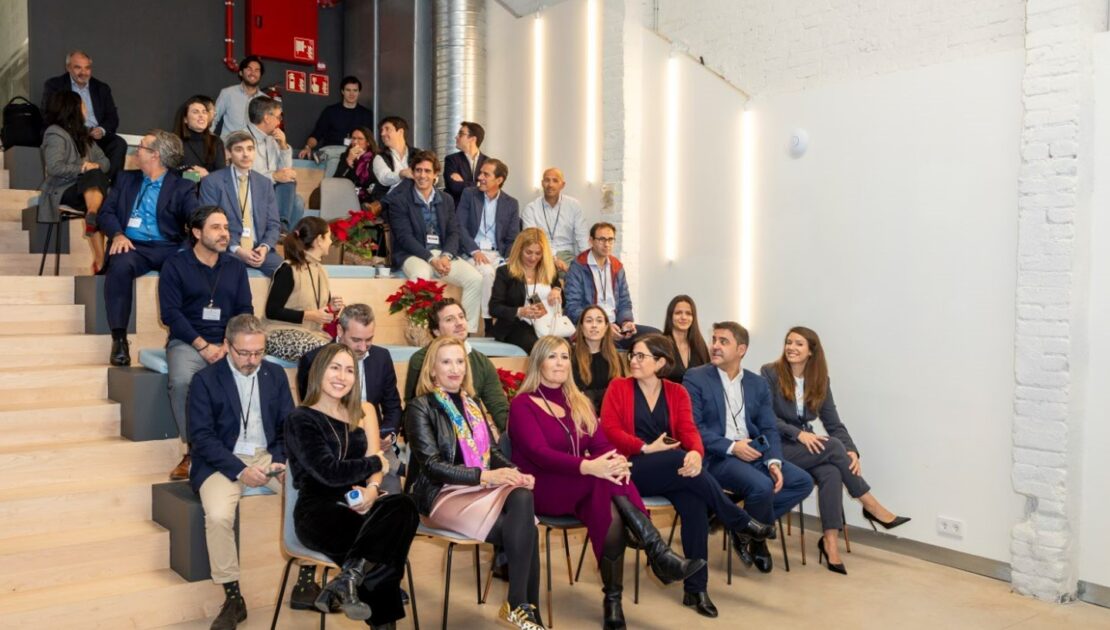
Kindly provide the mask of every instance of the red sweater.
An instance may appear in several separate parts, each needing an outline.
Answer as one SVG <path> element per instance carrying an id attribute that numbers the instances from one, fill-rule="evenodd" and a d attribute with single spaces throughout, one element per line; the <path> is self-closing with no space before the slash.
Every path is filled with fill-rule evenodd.
<path id="1" fill-rule="evenodd" d="M 629 456 L 640 454 L 645 442 L 636 436 L 634 424 L 635 397 L 633 388 L 638 386 L 633 377 L 623 377 L 612 380 L 604 397 L 600 417 L 600 424 L 607 438 L 622 455 Z M 670 435 L 681 442 L 681 446 L 685 451 L 696 451 L 704 457 L 704 449 L 700 434 L 693 420 L 691 400 L 687 391 L 682 385 L 662 379 L 663 393 L 666 401 L 670 424 Z"/>

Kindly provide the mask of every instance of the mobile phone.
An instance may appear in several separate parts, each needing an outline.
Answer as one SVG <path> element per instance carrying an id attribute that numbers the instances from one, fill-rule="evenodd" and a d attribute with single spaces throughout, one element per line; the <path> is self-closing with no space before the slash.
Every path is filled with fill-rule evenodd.
<path id="1" fill-rule="evenodd" d="M 664 436 L 663 439 L 663 443 L 669 445 L 677 444 L 680 442 L 679 441 L 669 436 Z"/>
<path id="2" fill-rule="evenodd" d="M 273 478 L 277 477 L 283 473 L 285 469 L 275 469 L 267 472 L 266 475 L 269 478 Z"/>
<path id="3" fill-rule="evenodd" d="M 541 302 L 541 300 L 538 295 L 533 294 L 533 295 L 528 296 L 526 301 L 528 305 L 533 305 L 537 304 Z"/>
<path id="4" fill-rule="evenodd" d="M 765 435 L 760 435 L 753 439 L 751 443 L 752 447 L 761 453 L 765 453 L 769 448 L 769 442 Z"/>

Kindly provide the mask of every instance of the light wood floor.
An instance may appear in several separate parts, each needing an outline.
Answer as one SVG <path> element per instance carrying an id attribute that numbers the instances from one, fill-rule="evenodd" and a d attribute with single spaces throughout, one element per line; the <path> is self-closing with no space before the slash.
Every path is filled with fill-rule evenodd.
<path id="1" fill-rule="evenodd" d="M 855 543 L 851 554 L 841 554 L 850 575 L 838 576 L 815 564 L 816 550 L 809 554 L 809 564 L 802 567 L 795 536 L 790 538 L 791 572 L 782 571 L 780 552 L 775 548 L 775 569 L 769 576 L 739 568 L 731 586 L 725 585 L 724 556 L 719 546 L 711 549 L 710 593 L 722 614 L 718 619 L 706 619 L 681 606 L 681 585 L 664 586 L 642 575 L 640 604 L 632 604 L 631 553 L 627 556 L 625 610 L 630 628 L 662 629 L 725 628 L 797 628 L 818 627 L 827 630 L 841 628 L 946 629 L 985 629 L 1045 630 L 1110 628 L 1110 610 L 1083 603 L 1051 604 L 1012 594 L 1006 583 Z M 600 582 L 593 562 L 588 554 L 580 583 L 569 587 L 561 547 L 553 538 L 555 628 L 574 630 L 599 626 L 601 607 Z M 457 550 L 454 559 L 449 628 L 510 627 L 496 620 L 496 611 L 505 593 L 505 583 L 495 582 L 486 605 L 475 605 L 472 551 Z M 421 625 L 429 629 L 441 627 L 444 551 L 432 542 L 416 542 L 412 553 Z M 239 627 L 245 630 L 268 628 L 274 608 L 271 602 L 249 601 L 249 619 Z M 318 628 L 318 614 L 291 611 L 286 604 L 278 628 Z M 352 628 L 367 627 L 338 615 L 328 617 L 328 628 Z M 177 630 L 206 630 L 211 619 L 169 626 Z M 411 617 L 398 626 L 412 628 Z M 572 549 L 577 553 L 580 543 L 572 540 Z"/>

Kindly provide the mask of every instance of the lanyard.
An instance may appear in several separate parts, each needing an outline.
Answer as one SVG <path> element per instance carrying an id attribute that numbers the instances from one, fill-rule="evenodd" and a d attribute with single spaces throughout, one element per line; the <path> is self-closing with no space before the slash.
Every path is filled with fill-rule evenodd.
<path id="1" fill-rule="evenodd" d="M 317 286 L 316 282 L 311 270 L 311 266 L 308 266 L 307 273 L 313 288 L 313 292 L 315 297 L 315 303 L 317 309 L 321 308 L 321 299 L 320 290 Z"/>
<path id="2" fill-rule="evenodd" d="M 599 302 L 602 302 L 606 300 L 609 281 L 606 272 L 609 268 L 608 261 L 604 270 L 599 265 L 597 268 L 597 275 L 598 279 L 597 282 L 600 287 L 599 296 Z"/>
<path id="3" fill-rule="evenodd" d="M 142 185 L 133 205 L 131 213 L 133 215 L 138 211 L 139 207 L 146 192 L 153 184 L 149 182 L 144 182 Z"/>
<path id="4" fill-rule="evenodd" d="M 551 225 L 548 216 L 547 208 L 545 206 L 546 202 L 541 200 L 541 208 L 545 224 L 553 242 L 556 236 L 555 231 L 557 229 L 559 220 L 561 215 L 561 196 L 559 201 L 555 206 L 556 214 L 554 226 Z"/>
<path id="5" fill-rule="evenodd" d="M 567 427 L 554 413 L 550 403 L 541 390 L 537 388 L 536 392 L 540 394 L 548 413 L 566 433 L 571 447 L 571 453 L 576 457 L 580 457 L 580 439 L 576 441 Z M 565 410 L 569 415 L 569 410 Z"/>
<path id="6" fill-rule="evenodd" d="M 247 428 L 254 391 L 257 380 L 257 371 L 256 374 L 251 377 L 251 387 L 248 396 L 246 409 L 241 411 L 242 433 L 242 437 L 246 438 Z"/>
<path id="7" fill-rule="evenodd" d="M 214 295 L 218 287 L 219 280 L 223 268 L 220 264 L 220 261 L 217 257 L 216 266 L 216 275 L 213 282 L 209 283 L 210 291 L 210 297 L 208 307 L 212 307 L 214 303 Z M 205 281 L 208 282 L 207 276 L 205 273 Z"/>
<path id="8" fill-rule="evenodd" d="M 729 387 L 724 393 L 726 407 L 731 418 L 734 429 L 737 433 L 741 433 L 739 424 L 737 420 L 744 412 L 745 408 L 745 402 L 742 394 L 741 396 L 739 409 L 735 412 L 732 411 L 732 396 L 730 395 L 731 383 Z"/>
<path id="9" fill-rule="evenodd" d="M 495 211 L 492 224 L 487 222 L 487 209 L 490 204 L 496 203 L 497 199 L 491 200 L 483 194 L 484 200 L 481 223 L 482 227 L 482 234 L 486 233 L 496 224 Z"/>

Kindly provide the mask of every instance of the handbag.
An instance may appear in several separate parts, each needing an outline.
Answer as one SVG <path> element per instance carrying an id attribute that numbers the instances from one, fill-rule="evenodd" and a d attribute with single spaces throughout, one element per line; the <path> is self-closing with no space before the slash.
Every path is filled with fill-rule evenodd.
<path id="1" fill-rule="evenodd" d="M 575 332 L 575 326 L 567 316 L 563 314 L 561 303 L 553 309 L 549 309 L 545 315 L 539 318 L 532 320 L 533 327 L 537 337 L 552 336 L 567 338 L 571 337 Z"/>

